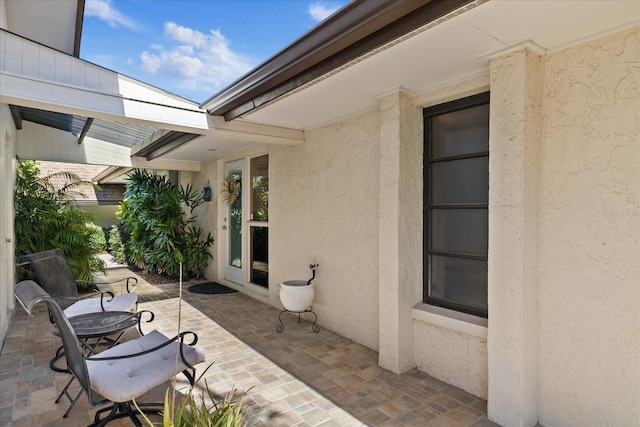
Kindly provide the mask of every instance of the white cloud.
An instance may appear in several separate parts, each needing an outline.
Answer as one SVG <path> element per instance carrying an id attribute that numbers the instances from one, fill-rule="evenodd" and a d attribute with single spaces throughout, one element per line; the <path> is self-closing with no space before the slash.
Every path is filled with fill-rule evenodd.
<path id="1" fill-rule="evenodd" d="M 142 61 L 142 68 L 143 70 L 152 74 L 155 74 L 160 67 L 161 63 L 160 58 L 156 55 L 145 51 L 139 56 Z"/>
<path id="2" fill-rule="evenodd" d="M 229 43 L 219 30 L 211 30 L 208 34 L 171 22 L 166 22 L 164 26 L 165 36 L 171 41 L 163 46 L 154 44 L 149 47 L 155 52 L 145 51 L 140 56 L 143 70 L 153 74 L 165 74 L 175 78 L 177 87 L 204 92 L 213 93 L 238 78 L 253 67 L 249 59 L 232 51 L 229 47 Z"/>
<path id="3" fill-rule="evenodd" d="M 139 26 L 136 22 L 114 9 L 111 4 L 111 0 L 86 0 L 85 5 L 85 16 L 94 16 L 106 22 L 113 27 L 122 26 L 134 30 L 138 30 Z"/>
<path id="4" fill-rule="evenodd" d="M 338 10 L 341 6 L 330 6 L 325 3 L 321 2 L 314 2 L 309 5 L 308 12 L 309 16 L 314 20 L 318 22 L 322 21 Z"/>

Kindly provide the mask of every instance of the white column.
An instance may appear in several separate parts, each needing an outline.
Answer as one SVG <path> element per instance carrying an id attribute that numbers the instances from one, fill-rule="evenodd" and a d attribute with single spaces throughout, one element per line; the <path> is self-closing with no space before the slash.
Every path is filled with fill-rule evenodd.
<path id="1" fill-rule="evenodd" d="M 489 245 L 488 300 L 488 364 L 489 368 L 488 407 L 489 418 L 503 426 L 533 426 L 537 423 L 538 338 L 536 304 L 537 300 L 537 230 L 539 149 L 540 145 L 542 77 L 540 57 L 524 49 L 492 60 L 490 67 L 491 88 L 490 123 Z"/>
<path id="2" fill-rule="evenodd" d="M 414 367 L 412 307 L 420 301 L 422 276 L 422 114 L 410 97 L 401 91 L 385 96 L 380 101 L 380 167 L 379 222 L 379 365 L 396 373 L 403 372 Z"/>
<path id="3" fill-rule="evenodd" d="M 15 178 L 15 168 L 16 162 L 15 157 L 16 147 L 15 149 L 16 129 L 8 105 L 0 103 L 0 183 L 0 227 L 0 342 L 4 341 L 8 327 L 11 312 L 14 308 L 13 288 L 15 284 L 14 239 L 14 209 L 13 194 Z"/>

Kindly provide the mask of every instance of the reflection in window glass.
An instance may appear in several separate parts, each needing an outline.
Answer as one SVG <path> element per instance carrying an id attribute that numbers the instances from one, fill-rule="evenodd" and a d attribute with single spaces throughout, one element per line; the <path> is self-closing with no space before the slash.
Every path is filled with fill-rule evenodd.
<path id="1" fill-rule="evenodd" d="M 263 155 L 263 156 L 252 158 L 250 161 L 251 185 L 250 221 L 260 221 L 264 222 L 268 221 L 268 155 Z"/>

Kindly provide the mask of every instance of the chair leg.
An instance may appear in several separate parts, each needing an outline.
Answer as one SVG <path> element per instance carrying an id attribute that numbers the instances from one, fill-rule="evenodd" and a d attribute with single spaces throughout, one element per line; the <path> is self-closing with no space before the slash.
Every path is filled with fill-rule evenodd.
<path id="1" fill-rule="evenodd" d="M 118 418 L 117 414 L 119 408 L 117 403 L 114 403 L 112 406 L 98 410 L 95 415 L 94 419 L 94 423 L 88 427 L 101 427 L 105 425 L 114 419 Z M 105 418 L 101 420 L 100 417 L 104 412 L 110 412 Z"/>
<path id="2" fill-rule="evenodd" d="M 115 403 L 109 407 L 101 409 L 95 413 L 94 423 L 88 427 L 102 427 L 114 420 L 119 418 L 128 417 L 132 420 L 134 426 L 138 427 L 142 427 L 142 424 L 137 416 L 137 410 L 132 406 L 131 402 L 123 402 L 119 403 Z M 159 403 L 147 403 L 138 405 L 145 414 L 156 413 L 162 412 L 163 405 Z M 107 412 L 109 412 L 107 416 L 101 419 L 101 415 Z"/>
<path id="3" fill-rule="evenodd" d="M 136 415 L 136 410 L 133 409 L 129 403 L 130 402 L 125 402 L 127 403 L 122 404 L 127 414 L 132 421 L 135 426 L 138 427 L 142 427 L 142 425 Z"/>
<path id="4" fill-rule="evenodd" d="M 71 404 L 64 414 L 62 418 L 67 418 L 72 409 L 75 405 L 84 391 L 82 387 L 74 399 L 67 391 L 69 387 L 76 378 L 72 375 L 71 378 L 62 391 L 58 396 L 55 401 L 56 404 L 59 403 L 64 394 L 66 396 Z"/>

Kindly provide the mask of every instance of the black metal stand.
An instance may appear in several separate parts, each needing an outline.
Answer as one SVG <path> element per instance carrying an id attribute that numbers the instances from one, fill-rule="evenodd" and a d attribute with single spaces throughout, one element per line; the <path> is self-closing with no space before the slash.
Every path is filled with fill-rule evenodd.
<path id="1" fill-rule="evenodd" d="M 298 323 L 302 322 L 301 321 L 301 313 L 310 313 L 314 315 L 314 320 L 312 326 L 312 331 L 315 333 L 319 333 L 320 329 L 316 324 L 317 320 L 317 314 L 314 312 L 312 307 L 310 307 L 304 311 L 292 311 L 284 309 L 280 312 L 279 316 L 279 320 L 280 324 L 275 326 L 276 332 L 281 333 L 284 329 L 284 325 L 281 317 L 283 313 L 294 313 L 298 314 Z"/>

